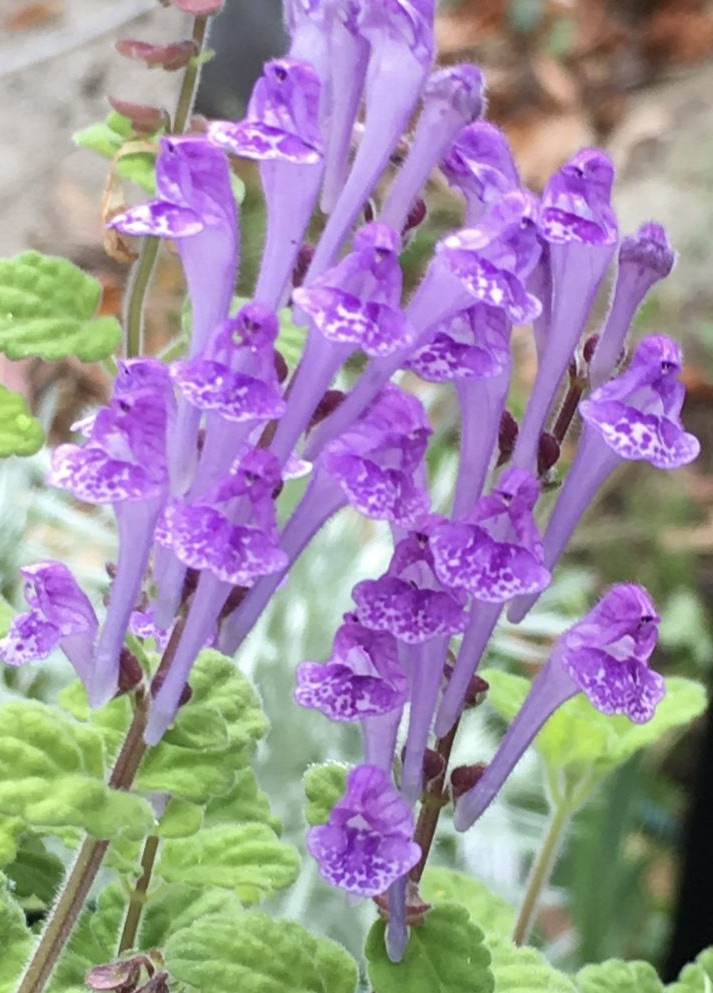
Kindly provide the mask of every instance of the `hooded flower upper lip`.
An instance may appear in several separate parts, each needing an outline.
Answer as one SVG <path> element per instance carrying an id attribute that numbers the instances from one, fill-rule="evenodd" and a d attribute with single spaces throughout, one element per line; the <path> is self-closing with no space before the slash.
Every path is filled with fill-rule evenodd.
<path id="1" fill-rule="evenodd" d="M 607 245 L 617 241 L 617 219 L 610 205 L 614 173 L 612 164 L 604 153 L 596 149 L 586 149 L 579 152 L 552 177 L 543 193 L 538 225 L 544 239 L 555 243 L 578 242 Z"/>
<path id="2" fill-rule="evenodd" d="M 603 385 L 580 404 L 581 415 L 589 426 L 599 433 L 608 446 L 622 458 L 647 461 L 660 468 L 670 469 L 689 463 L 697 457 L 701 447 L 696 438 L 683 429 L 680 414 L 685 396 L 685 387 L 677 378 L 682 366 L 681 350 L 677 343 L 662 335 L 647 338 L 639 344 L 625 373 Z"/>

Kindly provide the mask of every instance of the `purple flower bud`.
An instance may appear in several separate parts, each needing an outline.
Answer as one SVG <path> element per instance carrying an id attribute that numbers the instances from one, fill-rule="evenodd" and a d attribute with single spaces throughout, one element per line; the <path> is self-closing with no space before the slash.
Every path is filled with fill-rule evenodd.
<path id="1" fill-rule="evenodd" d="M 580 403 L 580 411 L 585 422 L 585 429 L 574 460 L 554 507 L 544 537 L 544 561 L 547 568 L 553 569 L 586 508 L 601 485 L 623 459 L 647 461 L 658 468 L 673 469 L 689 463 L 697 457 L 701 446 L 696 438 L 684 430 L 679 416 L 685 397 L 685 386 L 678 381 L 682 360 L 679 344 L 664 336 L 658 335 L 647 338 L 638 345 L 627 371 L 593 392 L 588 399 Z M 537 598 L 529 597 L 516 601 L 509 613 L 510 621 L 517 622 L 523 618 Z"/>
<path id="2" fill-rule="evenodd" d="M 537 328 L 538 372 L 520 430 L 513 460 L 516 465 L 535 469 L 539 440 L 549 410 L 578 343 L 601 281 L 615 249 L 617 234 L 616 218 L 610 204 L 613 175 L 613 166 L 605 153 L 589 149 L 578 153 L 550 180 L 543 194 L 539 220 L 540 233 L 549 244 L 549 261 L 552 292 L 549 325 Z M 548 285 L 547 273 L 539 272 L 536 281 L 544 288 Z"/>
<path id="3" fill-rule="evenodd" d="M 535 229 L 536 203 L 532 195 L 521 192 L 512 192 L 505 195 L 491 207 L 477 226 L 447 236 L 436 246 L 437 255 L 470 294 L 483 303 L 504 310 L 512 322 L 527 323 L 539 315 L 541 308 L 539 301 L 526 291 L 524 281 L 536 264 L 540 251 Z"/>
<path id="4" fill-rule="evenodd" d="M 463 194 L 467 204 L 465 222 L 467 226 L 474 226 L 480 219 L 486 206 L 492 204 L 503 195 L 520 187 L 520 179 L 506 137 L 502 131 L 490 123 L 479 121 L 463 128 L 441 162 L 441 168 L 449 183 Z"/>
<path id="5" fill-rule="evenodd" d="M 304 662 L 297 667 L 297 688 L 294 695 L 300 705 L 318 710 L 334 721 L 360 721 L 401 709 L 406 699 L 407 680 L 398 658 L 397 642 L 391 634 L 373 632 L 348 617 L 335 636 L 331 660 L 327 663 Z"/>
<path id="6" fill-rule="evenodd" d="M 18 666 L 30 661 L 45 658 L 57 647 L 61 649 L 73 666 L 80 679 L 86 684 L 90 675 L 98 623 L 94 609 L 68 569 L 59 562 L 42 562 L 20 569 L 24 581 L 24 593 L 31 610 L 15 616 L 5 637 L 0 640 L 0 656 L 7 665 Z"/>
<path id="7" fill-rule="evenodd" d="M 488 807 L 517 762 L 550 715 L 569 698 L 581 691 L 600 712 L 606 715 L 623 714 L 636 724 L 650 721 L 665 692 L 665 684 L 661 676 L 649 669 L 648 660 L 656 644 L 659 618 L 647 592 L 642 587 L 623 584 L 612 588 L 595 607 L 556 642 L 550 658 L 534 681 L 529 694 L 506 734 L 494 758 L 477 784 L 457 801 L 454 822 L 458 831 L 466 830 Z"/>
<path id="8" fill-rule="evenodd" d="M 398 230 L 402 229 L 408 216 L 409 209 L 424 187 L 429 175 L 456 134 L 467 124 L 478 118 L 485 109 L 484 84 L 481 72 L 473 64 L 463 64 L 438 70 L 430 78 L 424 91 L 423 108 L 407 157 L 388 193 L 380 215 L 381 220 Z"/>
<path id="9" fill-rule="evenodd" d="M 614 369 L 618 360 L 631 322 L 639 305 L 654 284 L 670 274 L 677 256 L 669 244 L 664 227 L 655 223 L 646 223 L 641 226 L 637 234 L 623 239 L 619 251 L 619 264 L 614 295 L 606 321 L 591 362 L 589 373 L 592 386 L 596 387 L 602 384 Z"/>
<path id="10" fill-rule="evenodd" d="M 503 474 L 497 486 L 489 496 L 481 497 L 465 520 L 440 525 L 435 528 L 430 540 L 436 574 L 447 587 L 467 589 L 476 599 L 490 603 L 502 603 L 521 593 L 540 591 L 550 583 L 550 573 L 542 565 L 542 543 L 531 512 L 539 495 L 539 486 L 535 478 L 524 470 L 508 469 Z"/>
<path id="11" fill-rule="evenodd" d="M 328 883 L 356 896 L 369 897 L 381 894 L 397 879 L 409 871 L 420 857 L 421 849 L 412 839 L 414 828 L 413 814 L 391 782 L 388 774 L 378 767 L 362 764 L 349 773 L 346 792 L 333 808 L 327 824 L 312 827 L 307 834 L 307 848 L 319 864 L 319 872 Z"/>

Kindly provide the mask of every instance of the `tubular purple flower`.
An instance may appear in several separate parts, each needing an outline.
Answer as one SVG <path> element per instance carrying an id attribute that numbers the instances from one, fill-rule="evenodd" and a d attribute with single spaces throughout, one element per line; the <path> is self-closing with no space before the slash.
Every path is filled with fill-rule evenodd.
<path id="1" fill-rule="evenodd" d="M 453 518 L 462 517 L 481 494 L 492 462 L 497 458 L 497 443 L 501 417 L 509 387 L 511 369 L 510 340 L 511 326 L 503 310 L 477 303 L 440 326 L 429 343 L 416 351 L 407 365 L 424 379 L 434 382 L 454 381 L 457 392 L 461 414 L 459 467 L 453 509 Z"/>
<path id="2" fill-rule="evenodd" d="M 182 634 L 170 667 L 152 702 L 145 737 L 148 744 L 156 744 L 174 719 L 184 687 L 198 653 L 215 631 L 220 613 L 231 590 L 236 586 L 251 586 L 259 577 L 284 570 L 287 556 L 278 548 L 273 492 L 281 480 L 279 466 L 271 454 L 263 449 L 248 448 L 231 470 L 212 490 L 196 501 L 172 501 L 166 508 L 156 528 L 156 540 L 171 551 L 185 565 L 201 573 Z"/>
<path id="3" fill-rule="evenodd" d="M 540 435 L 560 383 L 575 350 L 602 279 L 615 249 L 617 237 L 617 223 L 610 202 L 614 174 L 612 165 L 605 153 L 588 148 L 576 154 L 549 182 L 543 194 L 539 220 L 539 231 L 549 245 L 552 286 L 551 320 L 545 334 L 539 332 L 538 369 L 513 456 L 514 464 L 531 469 L 535 467 Z"/>
<path id="4" fill-rule="evenodd" d="M 255 300 L 274 309 L 282 305 L 285 292 L 316 201 L 322 176 L 324 149 L 319 120 L 321 83 L 316 70 L 309 63 L 291 59 L 276 59 L 266 64 L 263 77 L 256 83 L 248 108 L 246 120 L 236 123 L 217 121 L 209 125 L 209 137 L 218 145 L 237 155 L 259 161 L 268 217 L 266 236 L 260 271 L 254 293 Z"/>
<path id="5" fill-rule="evenodd" d="M 347 432 L 327 445 L 315 464 L 314 476 L 298 506 L 287 522 L 280 538 L 280 548 L 286 553 L 290 569 L 309 542 L 332 515 L 348 504 L 366 516 L 375 519 L 385 519 L 406 527 L 415 526 L 428 514 L 429 496 L 415 478 L 422 463 L 431 429 L 420 401 L 390 383 L 367 410 Z M 232 655 L 256 621 L 285 575 L 281 573 L 262 580 L 252 588 L 236 610 L 224 623 L 221 635 L 222 650 Z"/>
<path id="6" fill-rule="evenodd" d="M 55 450 L 48 483 L 67 490 L 76 498 L 87 503 L 110 503 L 114 506 L 119 532 L 119 554 L 109 607 L 99 638 L 89 688 L 90 704 L 100 707 L 117 689 L 120 653 L 133 609 L 137 603 L 152 544 L 154 528 L 168 491 L 167 440 L 169 421 L 173 414 L 174 400 L 167 369 L 157 359 L 137 359 L 121 364 L 112 402 L 80 426 L 88 439 L 85 445 L 63 444 Z"/>
<path id="7" fill-rule="evenodd" d="M 655 223 L 647 223 L 642 225 L 636 235 L 625 238 L 621 243 L 618 259 L 619 263 L 614 294 L 606 321 L 589 367 L 590 384 L 594 388 L 600 386 L 614 371 L 624 345 L 625 338 L 637 309 L 652 286 L 669 275 L 675 262 L 676 254 L 670 246 L 664 227 Z"/>
<path id="8" fill-rule="evenodd" d="M 450 185 L 461 192 L 466 202 L 465 227 L 473 227 L 479 222 L 487 206 L 495 202 L 503 195 L 520 188 L 520 177 L 512 156 L 507 139 L 501 130 L 488 122 L 478 121 L 463 128 L 441 162 L 441 169 Z"/>
<path id="9" fill-rule="evenodd" d="M 421 849 L 412 839 L 414 828 L 413 814 L 393 785 L 387 772 L 375 766 L 361 765 L 350 771 L 345 794 L 332 809 L 328 823 L 310 828 L 307 835 L 307 848 L 318 863 L 320 873 L 327 882 L 355 896 L 372 897 L 385 892 L 394 881 L 409 871 L 420 857 Z"/>
<path id="10" fill-rule="evenodd" d="M 24 582 L 24 595 L 31 610 L 15 615 L 6 636 L 0 640 L 0 657 L 7 665 L 18 666 L 30 661 L 46 658 L 56 648 L 60 648 L 74 668 L 78 677 L 87 685 L 90 680 L 98 622 L 92 605 L 68 569 L 59 562 L 41 562 L 20 569 Z"/>
<path id="11" fill-rule="evenodd" d="M 434 528 L 430 540 L 436 574 L 448 588 L 467 590 L 476 600 L 461 647 L 438 710 L 435 727 L 438 737 L 446 734 L 461 712 L 468 686 L 476 670 L 505 602 L 525 590 L 540 591 L 550 583 L 550 573 L 543 565 L 543 546 L 532 513 L 539 491 L 537 480 L 525 470 L 513 468 L 505 471 L 492 493 L 479 499 L 473 510 L 463 521 L 447 522 Z"/>
<path id="12" fill-rule="evenodd" d="M 318 244 L 309 272 L 309 280 L 317 277 L 333 264 L 336 255 L 379 178 L 387 166 L 392 153 L 406 130 L 415 105 L 421 94 L 433 56 L 433 34 L 434 0 L 362 0 L 357 17 L 357 30 L 369 43 L 371 48 L 366 81 L 364 126 L 357 152 L 349 175 Z"/>
<path id="13" fill-rule="evenodd" d="M 398 257 L 401 239 L 386 225 L 371 223 L 360 229 L 354 237 L 354 250 L 342 259 L 339 264 L 309 285 L 295 290 L 293 300 L 297 310 L 310 322 L 310 332 L 298 370 L 293 381 L 287 410 L 279 425 L 271 447 L 282 462 L 289 455 L 337 371 L 350 354 L 358 348 L 371 356 L 388 356 L 398 352 L 413 341 L 413 332 L 400 305 L 402 278 Z"/>
<path id="14" fill-rule="evenodd" d="M 399 231 L 403 229 L 411 206 L 424 187 L 431 172 L 462 127 L 480 117 L 485 110 L 484 82 L 480 70 L 472 64 L 462 64 L 441 69 L 432 74 L 424 91 L 423 108 L 405 161 L 393 181 L 380 212 L 380 220 Z"/>
<path id="15" fill-rule="evenodd" d="M 637 585 L 623 584 L 610 589 L 598 604 L 557 641 L 548 661 L 535 679 L 529 694 L 506 734 L 495 756 L 477 785 L 457 800 L 454 821 L 457 830 L 466 831 L 487 808 L 518 761 L 551 714 L 576 693 L 583 692 L 595 708 L 605 715 L 622 714 L 635 723 L 645 723 L 653 717 L 657 705 L 665 694 L 664 679 L 649 668 L 648 661 L 656 643 L 659 618 L 647 591 Z"/>
<path id="16" fill-rule="evenodd" d="M 575 458 L 553 509 L 544 537 L 544 561 L 547 568 L 553 569 L 585 510 L 601 485 L 622 460 L 648 461 L 657 468 L 672 469 L 690 463 L 699 455 L 700 445 L 696 438 L 684 430 L 680 415 L 685 396 L 685 387 L 678 379 L 682 364 L 680 345 L 662 334 L 643 339 L 635 351 L 627 371 L 594 391 L 578 408 L 586 424 Z M 509 613 L 510 621 L 517 622 L 523 618 L 537 598 L 529 597 L 516 601 Z"/>

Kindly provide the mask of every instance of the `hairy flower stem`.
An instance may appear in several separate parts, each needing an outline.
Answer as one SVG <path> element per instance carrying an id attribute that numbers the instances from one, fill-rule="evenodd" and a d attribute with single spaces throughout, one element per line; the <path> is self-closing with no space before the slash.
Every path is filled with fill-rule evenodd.
<path id="1" fill-rule="evenodd" d="M 132 272 L 126 310 L 126 354 L 128 358 L 138 357 L 144 353 L 143 330 L 143 312 L 145 296 L 150 282 L 160 243 L 159 237 L 144 237 L 139 258 Z M 200 74 L 200 57 L 203 50 L 207 34 L 208 16 L 195 17 L 192 35 L 192 39 L 196 47 L 196 54 L 189 62 L 184 73 L 171 129 L 172 134 L 181 134 L 185 129 L 192 106 Z"/>
<path id="2" fill-rule="evenodd" d="M 550 821 L 542 846 L 532 866 L 525 893 L 518 915 L 513 934 L 513 942 L 519 946 L 527 941 L 534 924 L 539 899 L 551 875 L 572 811 L 568 804 L 563 803 L 555 806 Z"/>
<path id="3" fill-rule="evenodd" d="M 410 872 L 410 879 L 417 884 L 421 878 L 426 865 L 436 830 L 441 811 L 446 801 L 444 789 L 451 752 L 460 722 L 459 718 L 444 736 L 437 740 L 435 748 L 444 761 L 442 772 L 430 782 L 424 794 L 413 840 L 420 845 L 422 853 L 419 861 Z"/>
<path id="4" fill-rule="evenodd" d="M 96 877 L 110 843 L 110 839 L 95 839 L 86 837 L 67 876 L 59 897 L 17 989 L 17 993 L 41 993 L 49 979 L 71 933 L 91 887 Z M 114 789 L 126 789 L 130 787 L 146 748 L 143 736 L 148 710 L 148 698 L 143 692 L 137 695 L 134 716 L 109 780 L 109 786 Z"/>
<path id="5" fill-rule="evenodd" d="M 139 925 L 146 900 L 146 896 L 159 846 L 160 840 L 158 836 L 152 835 L 147 838 L 144 847 L 141 860 L 142 873 L 135 886 L 132 893 L 126 915 L 117 951 L 117 955 L 134 948 Z"/>

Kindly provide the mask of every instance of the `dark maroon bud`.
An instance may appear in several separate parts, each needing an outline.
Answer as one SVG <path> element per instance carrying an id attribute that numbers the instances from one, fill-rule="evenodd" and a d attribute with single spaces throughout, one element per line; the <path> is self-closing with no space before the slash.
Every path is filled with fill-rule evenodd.
<path id="1" fill-rule="evenodd" d="M 508 410 L 504 410 L 501 416 L 498 438 L 499 454 L 497 466 L 505 464 L 511 457 L 513 453 L 517 439 L 519 430 L 518 425 L 514 417 Z"/>
<path id="2" fill-rule="evenodd" d="M 427 215 L 427 207 L 425 202 L 422 198 L 418 198 L 411 207 L 406 220 L 404 227 L 401 235 L 405 235 L 420 225 L 425 219 Z"/>
<path id="3" fill-rule="evenodd" d="M 292 272 L 292 285 L 296 288 L 301 286 L 306 276 L 313 259 L 315 251 L 315 245 L 308 243 L 303 243 L 298 252 L 296 262 Z"/>
<path id="4" fill-rule="evenodd" d="M 183 603 L 195 592 L 200 576 L 200 571 L 189 567 L 185 573 L 181 597 L 181 603 Z"/>
<path id="5" fill-rule="evenodd" d="M 248 587 L 237 586 L 230 593 L 219 615 L 219 620 L 222 620 L 240 606 L 248 592 Z"/>
<path id="6" fill-rule="evenodd" d="M 272 499 L 275 500 L 279 497 L 284 488 L 284 481 L 281 480 L 275 487 L 272 492 Z"/>
<path id="7" fill-rule="evenodd" d="M 365 223 L 369 223 L 375 220 L 376 214 L 376 209 L 374 200 L 370 199 L 364 204 L 363 213 L 363 218 Z"/>
<path id="8" fill-rule="evenodd" d="M 210 16 L 217 14 L 222 10 L 225 4 L 225 0 L 172 0 L 173 6 L 195 17 Z"/>
<path id="9" fill-rule="evenodd" d="M 105 562 L 105 570 L 109 578 L 113 580 L 116 578 L 117 572 L 117 567 L 116 563 L 112 562 Z"/>
<path id="10" fill-rule="evenodd" d="M 467 689 L 464 702 L 464 709 L 472 709 L 480 705 L 484 701 L 490 687 L 486 680 L 476 674 L 471 680 Z"/>
<path id="11" fill-rule="evenodd" d="M 573 357 L 570 361 L 568 367 L 568 375 L 570 380 L 574 380 L 578 378 L 578 368 L 577 364 L 576 357 Z"/>
<path id="12" fill-rule="evenodd" d="M 319 423 L 324 420 L 343 402 L 345 395 L 343 391 L 335 389 L 329 389 L 323 396 L 313 414 L 307 430 L 309 431 Z"/>
<path id="13" fill-rule="evenodd" d="M 450 783 L 451 781 L 451 792 L 453 799 L 457 799 L 476 785 L 482 777 L 487 767 L 486 763 L 474 763 L 474 764 L 457 767 L 451 772 Z"/>
<path id="14" fill-rule="evenodd" d="M 116 97 L 109 96 L 108 100 L 113 109 L 123 116 L 129 119 L 135 131 L 148 134 L 152 134 L 163 128 L 169 127 L 170 119 L 166 111 L 158 107 L 130 102 Z"/>
<path id="15" fill-rule="evenodd" d="M 593 357 L 600 339 L 600 334 L 593 334 L 586 339 L 583 348 L 582 353 L 584 361 L 587 365 L 590 363 Z"/>
<path id="16" fill-rule="evenodd" d="M 143 679 L 143 671 L 137 658 L 133 652 L 125 646 L 123 646 L 120 653 L 120 660 L 118 686 L 118 695 L 130 692 L 140 685 Z"/>
<path id="17" fill-rule="evenodd" d="M 281 352 L 275 350 L 274 355 L 274 367 L 279 382 L 282 383 L 286 380 L 289 374 L 289 367 L 284 357 Z"/>
<path id="18" fill-rule="evenodd" d="M 160 690 L 165 680 L 166 673 L 158 671 L 154 676 L 151 682 L 150 690 L 152 697 L 156 697 Z M 193 694 L 193 690 L 187 682 L 183 688 L 179 701 L 179 707 L 184 705 L 189 702 Z"/>
<path id="19" fill-rule="evenodd" d="M 153 976 L 142 986 L 137 989 L 135 993 L 169 993 L 168 976 L 167 972 L 158 972 Z"/>
<path id="20" fill-rule="evenodd" d="M 197 434 L 197 440 L 196 444 L 198 456 L 202 453 L 204 447 L 206 434 L 205 428 L 200 428 Z"/>
<path id="21" fill-rule="evenodd" d="M 121 39 L 116 42 L 116 49 L 122 56 L 143 62 L 150 68 L 159 67 L 169 71 L 175 71 L 184 68 L 197 53 L 198 49 L 194 41 L 186 40 L 165 45 L 154 44 L 134 39 Z"/>
<path id="22" fill-rule="evenodd" d="M 426 784 L 442 775 L 445 769 L 445 759 L 441 754 L 433 749 L 426 749 L 424 756 L 423 766 L 424 780 Z"/>
<path id="23" fill-rule="evenodd" d="M 560 456 L 560 445 L 556 438 L 550 432 L 542 432 L 539 439 L 537 463 L 537 470 L 540 477 L 544 476 L 557 462 Z"/>

